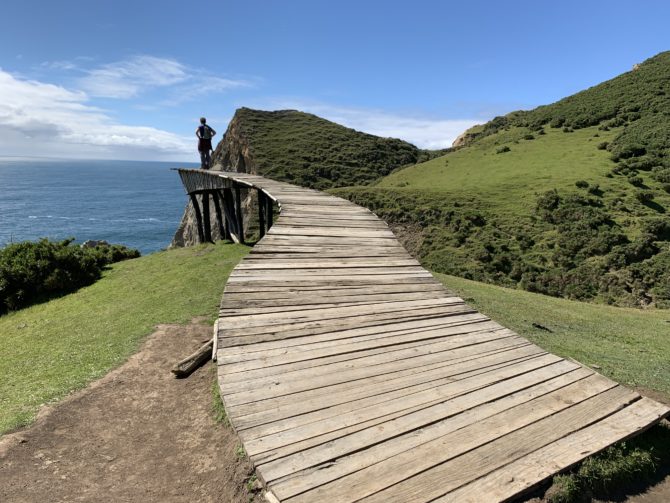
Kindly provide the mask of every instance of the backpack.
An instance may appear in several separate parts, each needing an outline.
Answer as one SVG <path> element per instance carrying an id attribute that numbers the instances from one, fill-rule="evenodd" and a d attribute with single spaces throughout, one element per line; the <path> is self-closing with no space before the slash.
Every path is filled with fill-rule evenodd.
<path id="1" fill-rule="evenodd" d="M 211 139 L 213 135 L 212 134 L 212 129 L 207 125 L 202 125 L 197 129 L 199 129 L 199 133 L 201 138 L 204 139 Z"/>

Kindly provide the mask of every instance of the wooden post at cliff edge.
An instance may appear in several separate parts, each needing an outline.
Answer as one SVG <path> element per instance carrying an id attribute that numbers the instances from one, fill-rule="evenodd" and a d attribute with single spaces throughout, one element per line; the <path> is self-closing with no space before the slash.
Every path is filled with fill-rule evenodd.
<path id="1" fill-rule="evenodd" d="M 269 231 L 271 227 L 273 224 L 273 201 L 270 197 L 266 197 L 266 212 L 267 230 Z"/>
<path id="2" fill-rule="evenodd" d="M 203 213 L 204 237 L 206 242 L 212 242 L 211 227 L 210 207 L 209 198 L 209 191 L 203 191 L 201 201 L 202 199 Z"/>
<path id="3" fill-rule="evenodd" d="M 223 201 L 227 232 L 231 240 L 236 241 L 238 236 L 237 225 L 237 220 L 235 212 L 235 208 L 233 192 L 231 188 L 223 188 Z M 232 238 L 234 234 L 235 238 Z"/>
<path id="4" fill-rule="evenodd" d="M 236 184 L 234 188 L 235 190 L 235 211 L 237 220 L 238 236 L 239 243 L 244 244 L 244 237 L 243 216 L 242 212 L 241 199 L 240 186 Z"/>
<path id="5" fill-rule="evenodd" d="M 257 193 L 258 195 L 258 206 L 259 228 L 259 232 L 260 238 L 264 237 L 266 231 L 265 224 L 265 215 L 264 217 L 266 203 L 265 202 L 266 197 L 263 191 L 259 189 Z"/>
<path id="6" fill-rule="evenodd" d="M 200 243 L 203 243 L 205 238 L 204 238 L 202 217 L 197 197 L 194 193 L 189 194 L 196 218 L 198 235 Z"/>
<path id="7" fill-rule="evenodd" d="M 224 240 L 226 239 L 226 235 L 222 213 L 220 201 L 220 193 L 218 190 L 214 190 L 211 192 L 214 205 L 216 216 L 216 220 L 219 233 L 220 239 Z"/>

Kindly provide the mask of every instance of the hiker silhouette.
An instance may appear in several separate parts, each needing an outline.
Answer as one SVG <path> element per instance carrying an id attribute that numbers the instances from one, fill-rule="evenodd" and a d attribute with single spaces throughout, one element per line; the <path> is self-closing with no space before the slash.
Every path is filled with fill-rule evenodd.
<path id="1" fill-rule="evenodd" d="M 216 135 L 216 131 L 208 125 L 206 123 L 206 118 L 203 116 L 200 120 L 201 125 L 197 128 L 195 133 L 198 138 L 198 150 L 200 154 L 201 164 L 201 169 L 210 169 L 211 161 L 211 153 L 213 149 L 212 146 L 211 139 Z"/>

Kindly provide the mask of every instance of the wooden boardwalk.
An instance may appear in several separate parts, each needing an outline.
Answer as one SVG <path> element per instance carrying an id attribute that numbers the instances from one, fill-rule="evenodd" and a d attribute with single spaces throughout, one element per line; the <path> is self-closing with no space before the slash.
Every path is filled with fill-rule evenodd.
<path id="1" fill-rule="evenodd" d="M 281 214 L 270 230 L 231 274 L 222 301 L 218 329 L 218 380 L 227 413 L 272 502 L 487 502 L 508 500 L 609 445 L 644 430 L 668 414 L 667 408 L 615 383 L 584 366 L 549 353 L 469 307 L 464 301 L 447 290 L 403 250 L 386 224 L 369 211 L 340 198 L 247 174 L 214 172 L 206 175 L 258 188 L 281 204 Z"/>

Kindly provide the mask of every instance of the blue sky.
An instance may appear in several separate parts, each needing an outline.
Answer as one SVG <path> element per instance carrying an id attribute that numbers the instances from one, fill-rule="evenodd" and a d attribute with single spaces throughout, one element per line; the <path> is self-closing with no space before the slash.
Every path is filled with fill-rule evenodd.
<path id="1" fill-rule="evenodd" d="M 204 114 L 220 136 L 238 106 L 266 109 L 296 108 L 375 134 L 400 137 L 425 148 L 447 147 L 459 133 L 471 125 L 511 111 L 546 104 L 630 70 L 633 65 L 669 48 L 670 1 L 470 1 L 301 1 L 218 1 L 198 3 L 180 1 L 34 0 L 30 2 L 2 2 L 0 21 L 0 156 L 37 156 L 163 160 L 197 160 L 193 134 L 198 118 Z"/>

